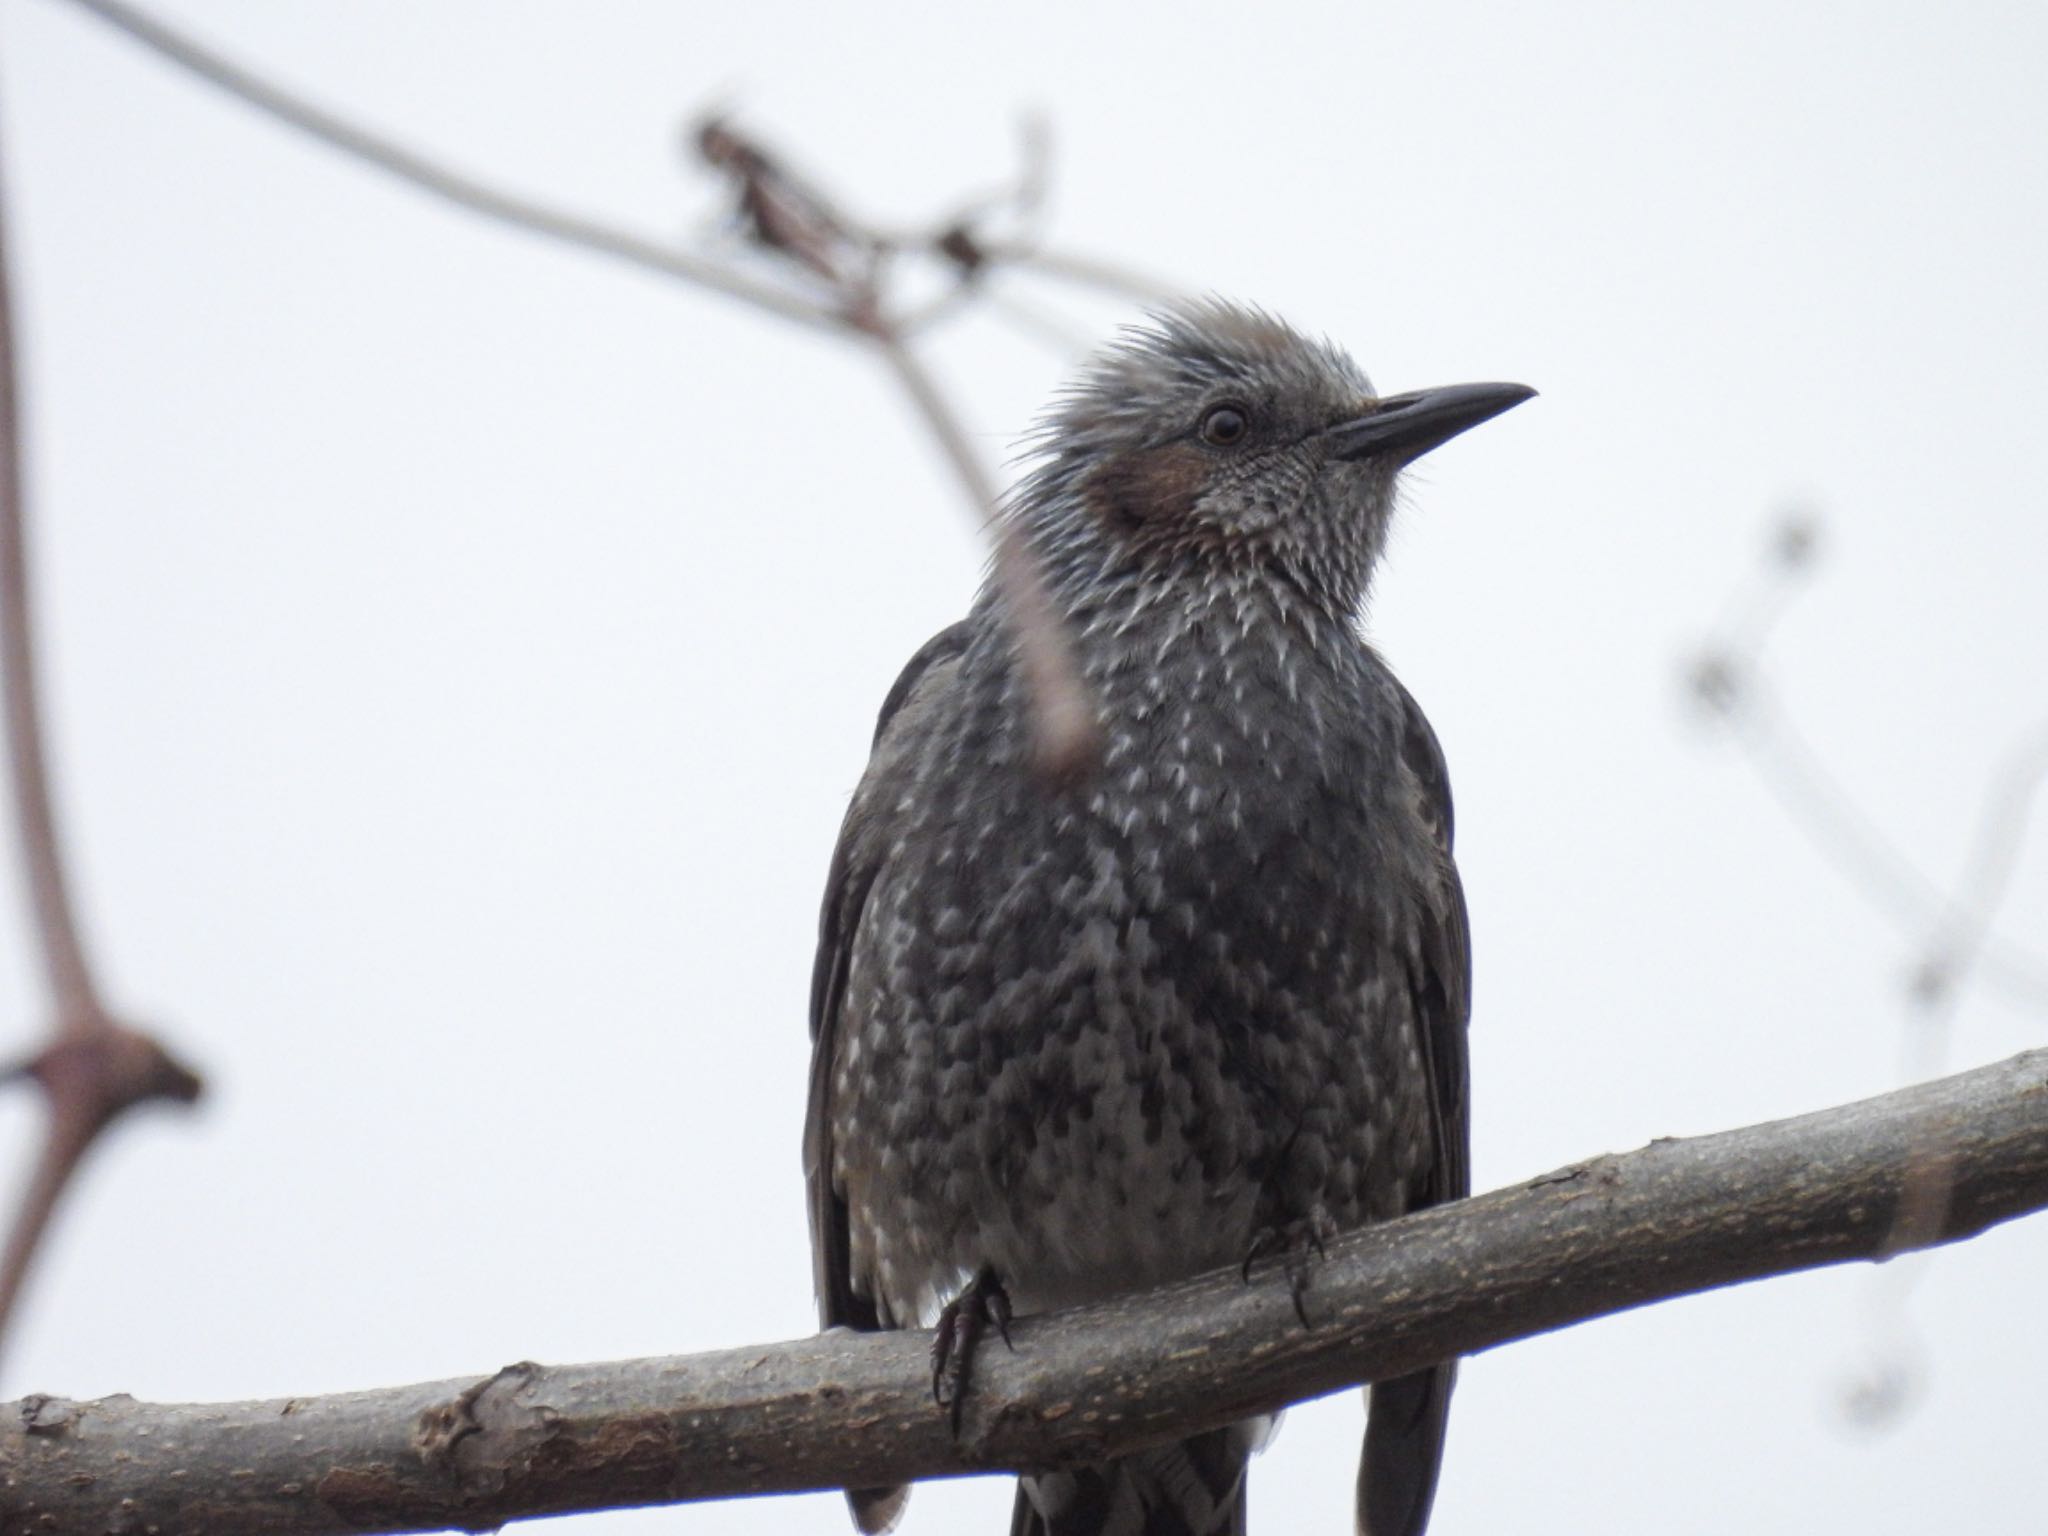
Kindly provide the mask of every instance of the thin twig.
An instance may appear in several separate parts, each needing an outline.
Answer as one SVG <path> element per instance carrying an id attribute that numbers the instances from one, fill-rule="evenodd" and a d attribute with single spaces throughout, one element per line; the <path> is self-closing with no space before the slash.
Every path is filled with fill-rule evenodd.
<path id="1" fill-rule="evenodd" d="M 1788 515 L 1774 532 L 1768 561 L 1729 601 L 1714 635 L 1688 666 L 1687 685 L 1695 700 L 1729 726 L 1753 768 L 1816 850 L 1873 903 L 1911 933 L 1923 957 L 1913 978 L 1913 990 L 1958 985 L 1965 966 L 2006 996 L 2031 1008 L 2048 1010 L 2048 957 L 1991 932 L 2036 784 L 2048 770 L 2048 734 L 2027 737 L 2002 769 L 1989 797 L 1973 857 L 1953 896 L 1944 893 L 1855 801 L 1786 712 L 1768 673 L 1763 652 L 1796 587 L 1813 570 L 1820 531 L 1812 513 L 1802 509 Z"/>
<path id="2" fill-rule="evenodd" d="M 906 248 L 929 248 L 971 265 L 987 242 L 987 228 L 991 220 L 1004 215 L 1016 223 L 1018 243 L 1034 243 L 1035 227 L 1043 215 L 1051 182 L 1052 136 L 1049 122 L 1041 113 L 1027 113 L 1019 123 L 1019 166 L 1014 176 L 1006 183 L 960 201 L 924 234 L 895 237 L 894 243 Z"/>
<path id="3" fill-rule="evenodd" d="M 1974 847 L 1949 908 L 1928 942 L 1907 992 L 1906 1081 L 1921 1081 L 1945 1072 L 1952 1028 L 1964 984 L 1980 964 L 1990 929 L 2019 860 L 2033 799 L 2048 774 L 2048 722 L 2025 734 L 1996 774 L 1981 813 Z M 1889 1266 L 1873 1283 L 1869 1361 L 1849 1384 L 1844 1398 L 1849 1417 L 1865 1426 L 1879 1426 L 1898 1418 L 1916 1398 L 1927 1368 L 1907 1311 L 1910 1294 L 1926 1265 L 1914 1262 Z M 1953 1195 L 1954 1160 L 1931 1138 L 1916 1149 L 1887 1247 L 1902 1253 L 1918 1248 L 1925 1233 L 1940 1228 Z"/>
<path id="4" fill-rule="evenodd" d="M 1079 286 L 1117 295 L 1148 307 L 1168 306 L 1186 298 L 1185 290 L 1172 287 L 1121 265 L 1066 251 L 1055 250 L 1027 242 L 993 244 L 984 249 L 984 256 L 990 263 L 1037 272 Z"/>
<path id="5" fill-rule="evenodd" d="M 970 494 L 983 510 L 985 527 L 992 542 L 994 575 L 1003 596 L 1028 694 L 1038 705 L 1034 746 L 1039 771 L 1057 781 L 1085 773 L 1099 759 L 1100 726 L 1088 686 L 1080 674 L 1064 627 L 1054 612 L 1039 569 L 1014 522 L 1001 514 L 998 493 L 939 388 L 906 343 L 891 330 L 877 330 L 875 341 Z"/>
<path id="6" fill-rule="evenodd" d="M 34 1058 L 7 1075 L 31 1078 L 43 1089 L 47 1112 L 45 1139 L 19 1203 L 0 1258 L 0 1340 L 4 1340 L 15 1307 L 50 1220 L 92 1146 L 124 1113 L 150 1100 L 191 1104 L 202 1094 L 202 1081 L 146 1034 L 103 1017 L 83 1032 L 61 1033 Z"/>
<path id="7" fill-rule="evenodd" d="M 1755 771 L 1774 792 L 1817 850 L 1863 893 L 1913 934 L 1922 935 L 1938 929 L 1950 904 L 1936 882 L 1924 874 L 1858 805 L 1793 723 L 1760 672 L 1751 676 L 1737 734 Z M 1978 975 L 2010 999 L 2034 1009 L 2048 1009 L 2048 961 L 2028 947 L 1987 933 L 1978 949 Z"/>
<path id="8" fill-rule="evenodd" d="M 1187 299 L 1187 291 L 1099 259 L 1047 248 L 1033 238 L 980 241 L 956 232 L 932 249 L 956 263 L 961 280 L 920 308 L 903 315 L 900 328 L 907 335 L 919 333 L 952 316 L 986 273 L 1000 271 L 1035 273 L 1138 304 L 1149 311 L 1168 308 Z"/>
<path id="9" fill-rule="evenodd" d="M 1915 979 L 1916 990 L 1929 993 L 1954 991 L 1981 956 L 2018 864 L 2034 800 L 2048 776 L 2048 721 L 2037 723 L 2006 755 L 1986 796 L 1973 847 L 1948 910 L 1929 939 Z"/>
<path id="10" fill-rule="evenodd" d="M 27 548 L 25 493 L 8 253 L 5 246 L 4 208 L 0 208 L 0 670 L 4 670 L 6 725 L 18 831 L 27 872 L 49 992 L 55 1003 L 59 1031 L 72 1037 L 87 1031 L 104 1013 L 80 937 L 55 829 L 38 697 Z"/>
<path id="11" fill-rule="evenodd" d="M 827 283 L 841 299 L 839 314 L 848 313 L 847 297 L 872 300 L 885 244 L 846 216 L 820 188 L 789 169 L 782 158 L 738 130 L 722 116 L 714 115 L 699 125 L 695 139 L 704 161 L 734 182 L 745 232 L 760 248 L 793 261 Z"/>
<path id="12" fill-rule="evenodd" d="M 437 197 L 505 223 L 694 283 L 812 327 L 881 341 L 883 353 L 970 493 L 970 499 L 995 538 L 995 564 L 1017 643 L 1035 722 L 1040 767 L 1051 774 L 1071 774 L 1087 767 L 1097 742 L 1092 706 L 1029 553 L 996 514 L 994 486 L 928 376 L 906 350 L 906 326 L 891 321 L 879 286 L 889 250 L 886 240 L 840 211 L 833 201 L 785 168 L 780 158 L 717 118 L 700 128 L 697 143 L 709 161 L 734 180 L 754 243 L 828 285 L 834 302 L 819 306 L 724 267 L 493 188 L 306 102 L 120 0 L 71 0 L 154 52 L 272 117 Z M 1112 268 L 1098 265 L 1095 278 L 1077 277 L 1071 260 L 1063 276 L 1115 288 L 1125 280 Z M 1027 175 L 1021 195 L 1039 195 Z"/>
<path id="13" fill-rule="evenodd" d="M 819 329 L 836 329 L 840 323 L 833 315 L 803 299 L 717 263 L 682 252 L 596 220 L 554 209 L 455 171 L 386 138 L 355 125 L 271 83 L 166 24 L 118 0 L 70 0 L 149 49 L 262 112 L 351 157 L 378 168 L 430 194 L 511 227 L 559 241 L 734 297 L 769 313 Z"/>
<path id="14" fill-rule="evenodd" d="M 113 1019 L 105 1008 L 81 939 L 52 807 L 34 653 L 22 428 L 4 207 L 0 194 L 0 674 L 4 674 L 5 717 L 18 832 L 53 1010 L 50 1036 L 42 1051 L 0 1076 L 0 1081 L 32 1078 L 43 1089 L 48 1111 L 44 1143 L 0 1254 L 0 1339 L 4 1339 L 15 1305 L 50 1219 L 90 1146 L 124 1111 L 153 1098 L 191 1102 L 200 1092 L 200 1080 L 147 1036 Z"/>
<path id="15" fill-rule="evenodd" d="M 1034 718 L 1034 751 L 1038 770 L 1052 780 L 1068 779 L 1088 771 L 1099 758 L 1099 728 L 1089 689 L 1081 677 L 1063 624 L 1048 597 L 1036 562 L 1013 523 L 1002 515 L 999 491 L 936 381 L 911 349 L 902 326 L 887 315 L 880 289 L 889 249 L 761 146 L 719 118 L 703 126 L 698 139 L 707 160 L 740 182 L 740 205 L 752 238 L 766 250 L 839 285 L 838 312 L 875 345 L 927 427 L 981 520 L 993 550 L 993 567 Z M 963 266 L 962 289 L 974 274 Z"/>
<path id="16" fill-rule="evenodd" d="M 1077 323 L 1035 302 L 998 289 L 991 289 L 986 293 L 985 304 L 1011 322 L 1014 328 L 1033 339 L 1070 364 L 1084 356 L 1093 344 L 1093 338 Z"/>
<path id="17" fill-rule="evenodd" d="M 1972 974 L 2021 1003 L 2048 1010 L 2048 961 L 1991 931 L 2019 856 L 2033 795 L 2048 772 L 2048 726 L 2035 728 L 2008 757 L 1986 797 L 1972 853 L 1952 894 L 1947 896 L 1854 800 L 1797 728 L 1770 681 L 1764 658 L 1771 635 L 1814 565 L 1821 530 L 1812 510 L 1799 507 L 1780 520 L 1766 558 L 1726 604 L 1714 638 L 1691 664 L 1688 681 L 1695 698 L 1729 726 L 1755 771 L 1816 849 L 1868 898 L 1916 936 L 1921 953 L 1906 986 L 1905 1079 L 1918 1081 L 1943 1071 L 1950 1028 L 1964 982 Z M 1842 1398 L 1849 1418 L 1864 1425 L 1880 1425 L 1901 1414 L 1919 1390 L 1922 1353 L 1913 1340 L 1905 1305 L 1920 1265 L 1894 1265 L 1873 1282 L 1869 1360 L 1847 1385 Z M 1917 1135 L 1882 1250 L 1887 1255 L 1915 1251 L 1947 1221 L 1958 1174 L 1938 1127 L 1928 1126 Z"/>

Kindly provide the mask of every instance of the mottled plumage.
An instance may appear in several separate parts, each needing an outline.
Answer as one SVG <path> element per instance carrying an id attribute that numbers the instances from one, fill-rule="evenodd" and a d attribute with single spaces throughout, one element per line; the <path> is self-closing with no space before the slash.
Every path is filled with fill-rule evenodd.
<path id="1" fill-rule="evenodd" d="M 1075 783 L 1034 772 L 1030 711 L 995 587 L 913 658 L 888 698 L 830 870 L 813 995 L 814 1056 L 806 1150 L 821 1321 L 865 1329 L 918 1326 L 975 1274 L 992 1270 L 1020 1313 L 1058 1307 L 1242 1261 L 1258 1233 L 1377 1221 L 1466 1192 L 1468 949 L 1443 760 L 1422 712 L 1355 628 L 1403 463 L 1528 393 L 1489 385 L 1381 401 L 1348 358 L 1258 313 L 1211 302 L 1167 313 L 1098 357 L 1040 430 L 1037 463 L 1008 508 L 1036 557 L 1102 719 L 1101 764 Z M 1109 1465 L 1022 1481 L 1014 1531 L 1129 1536 L 1242 1531 L 1244 1460 L 1265 1430 L 1254 1423 Z M 1373 1389 L 1359 1516 L 1371 1536 L 1411 1536 L 1427 1522 L 1451 1380 L 1449 1365 Z M 894 1521 L 903 1490 L 851 1494 L 864 1530 Z"/>

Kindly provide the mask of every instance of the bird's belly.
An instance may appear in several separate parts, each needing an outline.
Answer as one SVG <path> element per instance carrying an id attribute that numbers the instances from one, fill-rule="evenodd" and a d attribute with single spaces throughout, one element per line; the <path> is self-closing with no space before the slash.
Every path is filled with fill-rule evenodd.
<path id="1" fill-rule="evenodd" d="M 1179 1011 L 1171 986 L 1126 975 L 1121 989 L 1099 977 L 1048 1047 L 1012 1058 L 984 1088 L 988 1117 L 967 1131 L 973 1147 L 973 1218 L 959 1229 L 966 1242 L 955 1258 L 995 1266 L 1021 1309 L 1058 1307 L 1157 1284 L 1241 1259 L 1256 1223 L 1270 1138 L 1266 1112 L 1234 1077 L 1223 1042 L 1240 1021 L 1209 1020 Z"/>
<path id="2" fill-rule="evenodd" d="M 1191 1015 L 1170 978 L 1147 965 L 1146 921 L 1097 917 L 1073 925 L 1070 936 L 995 961 L 1005 981 L 988 987 L 932 987 L 857 966 L 849 989 L 875 985 L 858 1043 L 842 1053 L 836 1142 L 853 1218 L 856 1274 L 866 1267 L 898 1317 L 920 1316 L 963 1275 L 993 1264 L 1022 1309 L 1038 1310 L 1200 1271 L 1240 1255 L 1251 1230 L 1262 1129 L 1225 1059 L 1225 1023 Z"/>
<path id="3" fill-rule="evenodd" d="M 901 1322 L 924 1316 L 965 1277 L 992 1265 L 1021 1311 L 1053 1308 L 1152 1285 L 1242 1260 L 1258 1227 L 1321 1207 L 1342 1226 L 1374 1215 L 1403 1172 L 1384 1153 L 1394 1078 L 1357 1011 L 1371 1002 L 1351 977 L 1329 973 L 1318 1005 L 1273 980 L 1249 935 L 1235 947 L 1189 925 L 1176 909 L 1123 898 L 1064 909 L 1056 935 L 1042 916 L 964 930 L 954 961 L 895 961 L 888 920 L 873 925 L 877 948 L 858 956 L 848 985 L 864 1027 L 841 1049 L 836 1140 L 852 1218 L 853 1270 Z M 928 935 L 949 925 L 906 911 L 900 933 Z"/>
<path id="4" fill-rule="evenodd" d="M 1157 1142 L 1139 1145 L 1120 1135 L 1100 1140 L 1082 1134 L 1040 1142 L 1037 1155 L 1046 1167 L 1033 1181 L 1059 1179 L 1062 1191 L 1050 1200 L 1000 1201 L 983 1210 L 967 1249 L 952 1256 L 969 1273 L 978 1260 L 1002 1275 L 1019 1311 L 1051 1310 L 1142 1289 L 1239 1261 L 1248 1253 L 1261 1192 L 1250 1178 L 1211 1182 L 1201 1177 L 1187 1139 L 1174 1126 Z"/>

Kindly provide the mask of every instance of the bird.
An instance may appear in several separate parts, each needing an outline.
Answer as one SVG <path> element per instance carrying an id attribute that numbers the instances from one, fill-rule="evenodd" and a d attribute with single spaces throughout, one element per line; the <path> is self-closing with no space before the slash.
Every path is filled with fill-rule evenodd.
<path id="1" fill-rule="evenodd" d="M 1418 704 L 1363 635 L 1362 614 L 1408 463 L 1535 393 L 1523 385 L 1477 383 L 1382 397 L 1345 352 L 1259 309 L 1211 297 L 1158 310 L 1093 356 L 1028 438 L 1029 467 L 1001 509 L 1035 566 L 1100 725 L 1089 771 L 1051 774 L 1033 750 L 1033 687 L 1018 658 L 1009 593 L 993 573 L 967 614 L 917 650 L 887 695 L 829 866 L 811 993 L 812 1050 L 804 1156 L 820 1326 L 868 1330 L 936 1325 L 934 1393 L 957 1414 L 975 1341 L 1015 1315 L 1054 1310 L 1281 1253 L 1300 1309 L 1312 1252 L 1329 1234 L 1467 1195 L 1470 947 L 1443 752 Z M 1101 1464 L 1019 1478 L 1012 1536 L 1242 1536 L 1247 1461 L 1270 1427 L 1258 1419 Z M 1356 1499 L 1363 1536 L 1421 1536 L 1435 1494 L 1455 1363 L 1372 1385 Z M 909 1494 L 899 1487 L 848 1490 L 860 1531 L 892 1528 Z"/>

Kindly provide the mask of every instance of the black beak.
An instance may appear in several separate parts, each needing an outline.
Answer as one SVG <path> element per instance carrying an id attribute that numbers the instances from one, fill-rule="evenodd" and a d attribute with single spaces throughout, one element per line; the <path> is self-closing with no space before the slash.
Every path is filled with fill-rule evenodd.
<path id="1" fill-rule="evenodd" d="M 1450 386 L 1381 398 L 1370 413 L 1330 428 L 1323 434 L 1334 456 L 1345 459 L 1387 457 L 1397 466 L 1404 465 L 1455 436 L 1498 415 L 1533 396 L 1537 392 L 1525 385 L 1509 383 L 1481 383 Z"/>

